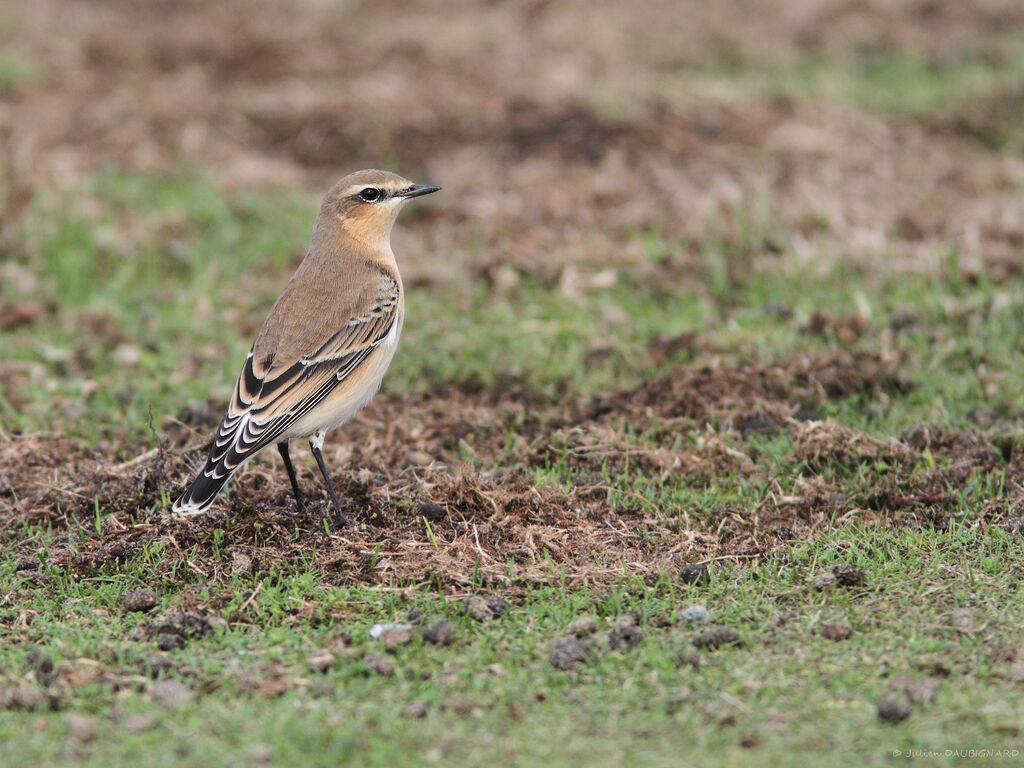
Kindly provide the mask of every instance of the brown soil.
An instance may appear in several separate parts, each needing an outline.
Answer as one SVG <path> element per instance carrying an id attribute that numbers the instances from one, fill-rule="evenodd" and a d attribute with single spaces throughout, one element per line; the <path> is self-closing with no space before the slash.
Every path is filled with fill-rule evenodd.
<path id="1" fill-rule="evenodd" d="M 896 374 L 896 361 L 843 355 L 780 366 L 688 370 L 586 402 L 569 399 L 553 409 L 533 408 L 524 392 L 448 392 L 426 398 L 382 397 L 328 445 L 334 478 L 348 514 L 360 524 L 355 530 L 324 531 L 329 502 L 311 466 L 300 461 L 300 480 L 312 503 L 310 515 L 298 517 L 280 460 L 269 453 L 248 467 L 207 517 L 174 519 L 162 509 L 163 494 L 178 494 L 202 459 L 203 445 L 183 426 L 159 448 L 121 465 L 50 436 L 17 437 L 0 445 L 7 490 L 0 507 L 0 528 L 11 534 L 25 524 L 44 524 L 58 534 L 47 565 L 83 574 L 122 564 L 147 545 L 163 545 L 159 568 L 213 580 L 237 570 L 311 561 L 328 581 L 399 585 L 434 582 L 459 590 L 475 579 L 493 588 L 511 588 L 564 575 L 567 584 L 608 582 L 628 572 L 650 577 L 692 563 L 755 558 L 852 516 L 881 525 L 945 525 L 956 493 L 978 479 L 1006 472 L 1005 488 L 1024 482 L 1024 455 L 985 433 L 946 433 L 923 426 L 899 440 L 882 441 L 827 420 L 807 420 L 807 414 L 836 398 L 859 393 L 868 403 L 906 385 Z M 616 478 L 625 471 L 661 481 L 681 475 L 695 488 L 726 475 L 742 477 L 767 489 L 754 508 L 660 505 L 617 488 Z M 796 492 L 787 492 L 755 461 L 757 448 L 742 429 L 755 413 L 763 429 L 787 433 L 804 470 Z M 876 467 L 871 484 L 851 494 L 848 479 L 829 484 L 826 470 Z M 992 498 L 982 513 L 982 524 L 1009 524 L 1021 503 Z M 28 572 L 40 568 L 34 540 L 10 540 Z M 560 465 L 567 469 L 556 485 L 537 485 L 533 470 Z M 496 470 L 483 471 L 459 459 L 468 453 Z M 676 445 L 679 433 L 700 435 L 695 444 Z M 935 469 L 921 469 L 927 449 Z M 95 526 L 97 506 L 105 521 L 99 533 Z"/>

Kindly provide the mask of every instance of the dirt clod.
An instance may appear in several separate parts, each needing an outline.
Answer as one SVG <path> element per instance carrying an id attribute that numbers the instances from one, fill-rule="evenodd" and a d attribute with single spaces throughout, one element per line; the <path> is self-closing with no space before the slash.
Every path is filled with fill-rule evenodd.
<path id="1" fill-rule="evenodd" d="M 856 587 L 865 585 L 867 581 L 867 576 L 864 570 L 855 566 L 845 564 L 833 566 L 833 573 L 837 585 L 844 587 Z"/>
<path id="2" fill-rule="evenodd" d="M 424 640 L 434 645 L 443 646 L 451 646 L 456 637 L 456 629 L 454 625 L 447 621 L 439 621 L 427 629 L 423 634 Z"/>
<path id="3" fill-rule="evenodd" d="M 311 654 L 307 660 L 310 667 L 317 672 L 324 673 L 335 666 L 337 660 L 334 653 L 329 650 L 324 649 Z"/>
<path id="4" fill-rule="evenodd" d="M 695 605 L 686 609 L 679 614 L 678 619 L 678 623 L 692 624 L 703 623 L 710 620 L 710 613 L 706 607 L 702 605 Z"/>
<path id="5" fill-rule="evenodd" d="M 908 702 L 901 698 L 890 696 L 884 696 L 879 701 L 877 705 L 877 715 L 882 721 L 890 723 L 897 723 L 907 719 L 911 713 L 911 708 Z"/>
<path id="6" fill-rule="evenodd" d="M 549 660 L 553 667 L 560 670 L 571 670 L 590 662 L 592 658 L 592 652 L 589 642 L 580 638 L 570 636 L 557 639 L 552 645 L 549 654 Z"/>
<path id="7" fill-rule="evenodd" d="M 157 636 L 157 646 L 159 650 L 167 652 L 175 650 L 179 650 L 184 648 L 186 644 L 186 640 L 182 635 L 171 633 L 162 633 Z"/>
<path id="8" fill-rule="evenodd" d="M 710 650 L 722 647 L 729 646 L 742 647 L 743 644 L 738 632 L 732 627 L 713 626 L 700 633 L 694 637 L 693 643 L 697 648 Z"/>
<path id="9" fill-rule="evenodd" d="M 166 708 L 176 709 L 189 703 L 194 698 L 194 694 L 180 681 L 172 679 L 165 679 L 155 683 L 152 690 L 153 699 Z"/>
<path id="10" fill-rule="evenodd" d="M 680 578 L 684 584 L 705 584 L 709 582 L 710 578 L 709 572 L 707 566 L 703 564 L 687 564 L 682 567 L 680 571 Z"/>
<path id="11" fill-rule="evenodd" d="M 440 505 L 436 503 L 427 501 L 420 501 L 415 504 L 416 515 L 425 518 L 430 522 L 434 523 L 442 521 L 446 515 L 446 510 Z"/>
<path id="12" fill-rule="evenodd" d="M 574 619 L 566 629 L 565 634 L 569 636 L 584 637 L 592 634 L 597 631 L 597 622 L 592 616 L 584 614 Z"/>
<path id="13" fill-rule="evenodd" d="M 824 591 L 830 589 L 835 586 L 837 579 L 832 573 L 819 573 L 814 575 L 811 582 L 813 588 L 818 591 Z"/>
<path id="14" fill-rule="evenodd" d="M 390 628 L 381 633 L 380 639 L 387 651 L 392 652 L 396 652 L 400 648 L 410 644 L 413 638 L 413 628 L 408 626 Z"/>
<path id="15" fill-rule="evenodd" d="M 247 575 L 253 573 L 254 569 L 253 558 L 247 554 L 240 552 L 236 552 L 232 555 L 231 568 L 231 573 L 235 575 Z"/>
<path id="16" fill-rule="evenodd" d="M 387 658 L 383 656 L 370 654 L 364 657 L 364 663 L 368 671 L 383 677 L 389 676 L 394 673 L 394 664 Z"/>
<path id="17" fill-rule="evenodd" d="M 848 624 L 842 623 L 829 623 L 822 625 L 820 632 L 822 636 L 830 640 L 837 641 L 843 641 L 849 639 L 853 633 L 852 627 Z"/>
<path id="18" fill-rule="evenodd" d="M 56 699 L 50 697 L 42 690 L 34 686 L 23 684 L 6 689 L 0 690 L 0 709 L 37 711 L 47 707 L 52 707 L 56 705 Z"/>
<path id="19" fill-rule="evenodd" d="M 934 700 L 938 690 L 938 684 L 932 677 L 919 678 L 909 674 L 901 674 L 892 678 L 887 685 L 888 695 L 898 698 L 903 695 L 911 704 L 926 704 Z"/>
<path id="20" fill-rule="evenodd" d="M 487 621 L 502 615 L 510 608 L 509 603 L 501 597 L 494 595 L 473 595 L 463 600 L 463 611 L 478 621 Z"/>
<path id="21" fill-rule="evenodd" d="M 192 639 L 212 634 L 214 625 L 205 617 L 193 612 L 176 612 L 163 615 L 145 630 L 150 637 L 161 635 L 177 635 L 185 639 Z"/>
<path id="22" fill-rule="evenodd" d="M 68 713 L 65 717 L 65 724 L 68 736 L 71 740 L 81 744 L 87 744 L 93 741 L 96 735 L 96 721 L 91 717 L 75 713 Z"/>
<path id="23" fill-rule="evenodd" d="M 147 588 L 139 588 L 130 591 L 123 596 L 122 605 L 125 610 L 129 612 L 148 612 L 158 605 L 159 599 L 154 590 Z"/>
<path id="24" fill-rule="evenodd" d="M 406 707 L 405 713 L 406 717 L 413 719 L 421 719 L 426 717 L 429 711 L 427 703 L 421 700 L 415 700 Z"/>
<path id="25" fill-rule="evenodd" d="M 698 667 L 704 662 L 699 652 L 688 648 L 684 648 L 679 651 L 676 656 L 676 660 L 677 666 L 683 667 L 684 666 Z"/>
<path id="26" fill-rule="evenodd" d="M 609 633 L 608 642 L 608 646 L 611 650 L 626 651 L 635 647 L 643 640 L 643 633 L 639 628 L 632 624 L 621 624 Z"/>

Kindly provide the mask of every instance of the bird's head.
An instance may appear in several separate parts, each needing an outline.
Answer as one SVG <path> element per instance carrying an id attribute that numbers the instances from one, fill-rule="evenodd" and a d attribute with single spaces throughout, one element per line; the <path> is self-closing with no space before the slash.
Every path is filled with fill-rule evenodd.
<path id="1" fill-rule="evenodd" d="M 328 193 L 321 208 L 320 221 L 324 221 L 325 217 L 340 226 L 355 238 L 373 247 L 389 248 L 391 230 L 399 211 L 410 199 L 438 191 L 441 187 L 430 185 L 418 185 L 394 173 L 378 170 L 364 170 L 347 175 L 335 184 Z"/>

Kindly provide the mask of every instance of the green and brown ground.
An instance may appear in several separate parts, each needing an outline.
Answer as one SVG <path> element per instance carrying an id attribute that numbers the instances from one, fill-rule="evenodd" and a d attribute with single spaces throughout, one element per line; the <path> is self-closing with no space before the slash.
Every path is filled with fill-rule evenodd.
<path id="1" fill-rule="evenodd" d="M 1024 761 L 1024 130 L 1024 7 L 1014 0 L 728 2 L 551 3 L 241 2 L 50 2 L 6 6 L 0 15 L 0 715 L 0 764 L 538 765 L 879 765 L 910 754 L 953 764 L 970 748 L 994 764 Z M 324 450 L 355 530 L 331 530 L 327 500 L 306 452 L 296 451 L 312 514 L 297 517 L 277 454 L 250 463 L 209 517 L 173 520 L 165 508 L 194 472 L 255 330 L 301 255 L 320 195 L 342 173 L 377 165 L 445 189 L 402 216 L 394 238 L 408 293 L 407 327 L 381 395 Z"/>

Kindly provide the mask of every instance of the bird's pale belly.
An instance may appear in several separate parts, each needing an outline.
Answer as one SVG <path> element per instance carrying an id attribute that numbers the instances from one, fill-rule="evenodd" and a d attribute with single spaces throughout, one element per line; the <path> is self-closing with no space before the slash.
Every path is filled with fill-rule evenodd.
<path id="1" fill-rule="evenodd" d="M 281 439 L 306 437 L 314 433 L 330 431 L 348 420 L 367 404 L 377 391 L 397 348 L 398 332 L 397 323 L 393 341 L 383 343 L 343 382 L 322 402 L 294 424 Z"/>

